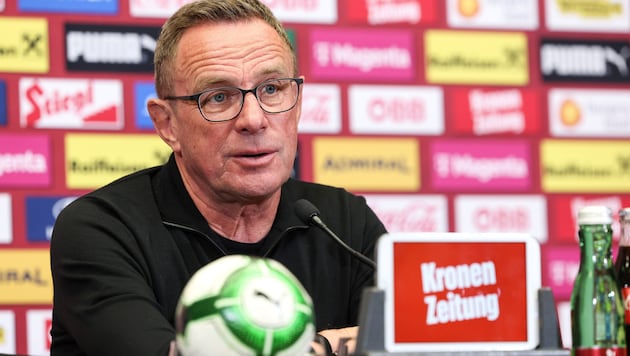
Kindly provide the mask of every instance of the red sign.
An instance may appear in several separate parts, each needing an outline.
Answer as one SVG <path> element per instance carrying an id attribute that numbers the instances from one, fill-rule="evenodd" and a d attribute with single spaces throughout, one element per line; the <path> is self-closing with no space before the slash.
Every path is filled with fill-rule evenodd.
<path id="1" fill-rule="evenodd" d="M 386 305 L 386 344 L 389 351 L 406 351 L 452 349 L 454 343 L 461 345 L 460 349 L 533 349 L 537 342 L 537 313 L 536 294 L 541 278 L 539 245 L 533 237 L 525 234 L 483 234 L 443 233 L 411 234 L 393 234 L 392 240 L 380 242 L 378 251 L 379 285 L 386 290 L 386 300 L 392 300 L 392 305 Z M 392 273 L 389 279 L 387 269 Z"/>

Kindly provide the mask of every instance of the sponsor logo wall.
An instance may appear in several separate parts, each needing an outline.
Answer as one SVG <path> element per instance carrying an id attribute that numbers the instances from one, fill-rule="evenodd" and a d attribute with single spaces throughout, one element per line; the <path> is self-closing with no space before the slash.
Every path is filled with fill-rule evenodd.
<path id="1" fill-rule="evenodd" d="M 543 247 L 543 284 L 552 288 L 559 304 L 564 345 L 571 344 L 566 306 L 579 261 L 575 216 L 581 205 L 606 204 L 616 212 L 630 203 L 630 0 L 588 0 L 573 2 L 557 0 L 264 0 L 286 25 L 297 50 L 300 69 L 306 78 L 300 133 L 300 150 L 293 174 L 306 180 L 338 185 L 363 195 L 391 231 L 433 231 L 530 232 Z M 187 0 L 0 0 L 0 163 L 0 353 L 47 354 L 52 290 L 48 259 L 48 244 L 56 215 L 71 200 L 126 173 L 166 161 L 170 150 L 154 133 L 144 104 L 154 93 L 151 63 L 159 28 L 165 19 Z M 615 222 L 615 242 L 620 228 Z"/>

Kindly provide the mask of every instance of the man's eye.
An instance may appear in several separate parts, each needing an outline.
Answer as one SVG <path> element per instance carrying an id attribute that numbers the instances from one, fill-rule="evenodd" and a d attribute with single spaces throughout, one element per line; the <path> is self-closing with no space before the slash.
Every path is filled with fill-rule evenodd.
<path id="1" fill-rule="evenodd" d="M 274 85 L 268 84 L 264 86 L 263 91 L 266 94 L 273 94 L 277 92 L 278 90 L 278 88 Z"/>

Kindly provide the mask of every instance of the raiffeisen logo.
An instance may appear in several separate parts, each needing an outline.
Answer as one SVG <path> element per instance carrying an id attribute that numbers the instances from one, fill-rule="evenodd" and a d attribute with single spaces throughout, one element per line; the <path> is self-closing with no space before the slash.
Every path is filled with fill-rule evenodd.
<path id="1" fill-rule="evenodd" d="M 314 29 L 311 33 L 310 41 L 311 47 L 312 76 L 321 79 L 369 79 L 390 81 L 395 80 L 408 80 L 414 78 L 413 53 L 413 37 L 411 32 L 394 30 Z"/>

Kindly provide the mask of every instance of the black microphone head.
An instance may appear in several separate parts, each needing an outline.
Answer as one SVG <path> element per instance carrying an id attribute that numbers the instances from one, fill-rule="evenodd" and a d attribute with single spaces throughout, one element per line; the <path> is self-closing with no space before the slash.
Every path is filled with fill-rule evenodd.
<path id="1" fill-rule="evenodd" d="M 313 218 L 320 214 L 319 210 L 307 199 L 300 199 L 294 203 L 294 208 L 295 212 L 298 217 L 304 222 L 308 224 L 313 223 Z"/>

